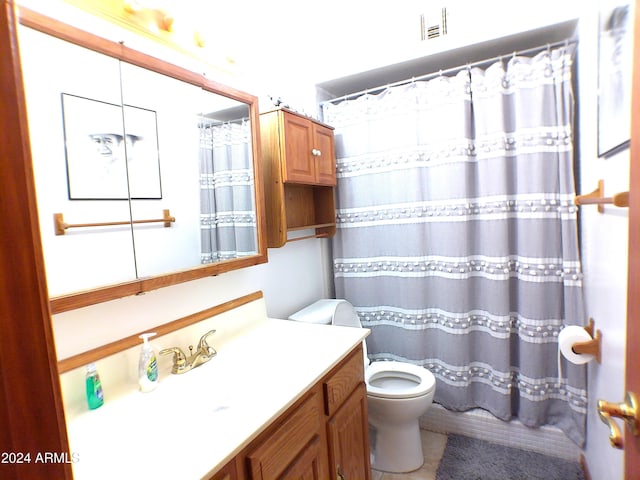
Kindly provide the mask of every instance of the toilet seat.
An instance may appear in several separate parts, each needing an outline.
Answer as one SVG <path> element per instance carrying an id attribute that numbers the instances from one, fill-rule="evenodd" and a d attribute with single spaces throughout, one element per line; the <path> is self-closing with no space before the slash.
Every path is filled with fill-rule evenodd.
<path id="1" fill-rule="evenodd" d="M 392 361 L 378 361 L 370 364 L 365 371 L 365 379 L 367 391 L 367 395 L 382 398 L 396 399 L 413 398 L 425 395 L 432 391 L 435 387 L 435 377 L 430 371 L 422 367 L 404 362 Z"/>

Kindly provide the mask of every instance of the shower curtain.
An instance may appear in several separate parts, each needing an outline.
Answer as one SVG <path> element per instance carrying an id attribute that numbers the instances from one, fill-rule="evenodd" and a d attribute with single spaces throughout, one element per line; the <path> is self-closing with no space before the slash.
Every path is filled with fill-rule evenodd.
<path id="1" fill-rule="evenodd" d="M 479 407 L 506 421 L 516 417 L 528 426 L 557 425 L 578 445 L 584 445 L 587 400 L 585 367 L 573 365 L 558 357 L 557 335 L 564 325 L 584 323 L 573 170 L 573 116 L 572 71 L 573 44 L 563 48 L 544 51 L 533 57 L 513 56 L 508 62 L 498 61 L 484 70 L 469 67 L 450 77 L 442 76 L 388 88 L 381 93 L 324 106 L 324 120 L 335 127 L 337 158 L 337 233 L 333 241 L 336 296 L 353 302 L 364 326 L 373 329 L 367 343 L 371 358 L 407 361 L 428 368 L 437 378 L 435 401 L 456 412 Z"/>
<path id="2" fill-rule="evenodd" d="M 205 264 L 257 253 L 257 237 L 254 192 L 254 182 L 250 124 L 245 121 L 220 123 L 201 120 L 199 125 L 200 139 L 200 197 L 201 263 Z"/>

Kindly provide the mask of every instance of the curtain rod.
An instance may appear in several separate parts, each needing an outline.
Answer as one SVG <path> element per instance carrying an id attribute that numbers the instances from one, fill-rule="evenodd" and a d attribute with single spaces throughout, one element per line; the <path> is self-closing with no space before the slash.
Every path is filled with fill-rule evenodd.
<path id="1" fill-rule="evenodd" d="M 497 61 L 509 56 L 508 54 L 503 54 L 487 59 L 434 72 L 429 73 L 419 76 L 376 87 L 366 89 L 358 92 L 347 94 L 343 96 L 321 102 L 320 107 L 331 103 L 340 102 L 361 96 L 362 95 L 382 91 L 388 88 L 408 84 L 415 81 L 424 80 L 461 71 L 467 68 L 472 68 Z M 515 51 L 510 55 L 515 56 L 528 55 L 541 52 L 545 50 L 562 46 L 566 46 L 579 43 L 576 38 L 571 38 L 565 40 L 559 41 L 541 46 L 534 47 L 519 51 Z"/>

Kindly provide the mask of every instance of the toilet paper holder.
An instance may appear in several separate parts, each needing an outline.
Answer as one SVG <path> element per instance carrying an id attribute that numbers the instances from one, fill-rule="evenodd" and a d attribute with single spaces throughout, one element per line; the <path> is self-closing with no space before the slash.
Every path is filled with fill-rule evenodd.
<path id="1" fill-rule="evenodd" d="M 577 342 L 572 345 L 573 352 L 577 354 L 593 354 L 595 357 L 597 362 L 601 364 L 601 341 L 602 335 L 600 330 L 594 332 L 595 324 L 594 320 L 590 317 L 588 326 L 583 327 L 592 338 L 592 340 L 581 342 Z"/>

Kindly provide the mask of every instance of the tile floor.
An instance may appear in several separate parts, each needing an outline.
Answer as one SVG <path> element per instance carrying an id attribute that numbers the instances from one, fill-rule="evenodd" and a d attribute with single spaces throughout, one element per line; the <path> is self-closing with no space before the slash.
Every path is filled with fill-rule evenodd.
<path id="1" fill-rule="evenodd" d="M 421 429 L 423 451 L 424 453 L 425 461 L 422 467 L 415 471 L 403 474 L 395 474 L 380 472 L 372 469 L 372 480 L 435 480 L 436 472 L 440 461 L 443 455 L 447 439 L 447 435 L 441 433 L 437 433 Z"/>

